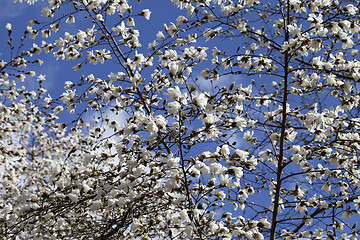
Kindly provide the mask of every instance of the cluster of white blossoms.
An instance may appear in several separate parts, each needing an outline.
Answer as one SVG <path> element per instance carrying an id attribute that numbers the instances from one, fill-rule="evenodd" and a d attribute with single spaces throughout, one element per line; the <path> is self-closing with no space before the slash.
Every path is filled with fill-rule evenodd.
<path id="1" fill-rule="evenodd" d="M 142 42 L 142 22 L 152 21 L 152 9 L 143 9 L 141 3 L 125 0 L 52 0 L 41 11 L 42 18 L 30 20 L 18 47 L 14 42 L 12 24 L 6 24 L 10 54 L 0 62 L 0 239 L 257 239 L 356 239 L 360 231 L 356 225 L 359 213 L 360 185 L 359 155 L 360 127 L 358 82 L 360 78 L 360 62 L 357 58 L 359 31 L 358 5 L 354 1 L 322 0 L 311 1 L 297 0 L 266 1 L 258 0 L 172 0 L 173 5 L 184 11 L 184 16 L 178 16 L 175 23 L 165 23 L 149 43 Z M 65 79 L 63 92 L 55 96 L 42 86 L 46 78 L 37 65 L 47 64 L 40 59 L 46 54 L 52 55 L 58 61 L 67 60 L 73 63 L 73 70 L 81 75 L 80 79 Z M 23 82 L 36 81 L 37 90 L 27 91 Z M 86 117 L 91 114 L 96 116 L 93 120 Z M 35 0 L 26 2 L 34 5 Z"/>

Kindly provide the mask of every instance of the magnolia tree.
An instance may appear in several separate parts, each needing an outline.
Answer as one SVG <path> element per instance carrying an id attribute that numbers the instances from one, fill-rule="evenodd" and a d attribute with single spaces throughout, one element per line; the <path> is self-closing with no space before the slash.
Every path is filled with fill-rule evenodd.
<path id="1" fill-rule="evenodd" d="M 360 62 L 357 53 L 360 26 L 357 0 L 237 0 L 171 0 L 184 13 L 173 23 L 166 23 L 150 43 L 141 42 L 141 23 L 144 19 L 151 20 L 151 9 L 143 9 L 140 1 L 120 0 L 50 0 L 48 6 L 42 9 L 42 17 L 31 20 L 18 46 L 13 40 L 13 29 L 7 24 L 9 52 L 1 62 L 0 121 L 0 239 L 290 239 L 355 239 L 360 231 L 356 225 L 360 198 L 359 146 L 360 136 L 359 99 Z M 75 71 L 74 79 L 65 82 L 65 90 L 58 96 L 48 95 L 40 67 L 48 53 L 59 61 L 70 60 Z M 37 90 L 25 90 L 26 81 L 37 81 Z M 96 117 L 91 121 L 89 114 Z"/>

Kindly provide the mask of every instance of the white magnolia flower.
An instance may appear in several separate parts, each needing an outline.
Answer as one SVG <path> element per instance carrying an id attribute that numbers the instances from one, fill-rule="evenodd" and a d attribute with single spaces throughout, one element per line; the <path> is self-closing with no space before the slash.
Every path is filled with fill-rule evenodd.
<path id="1" fill-rule="evenodd" d="M 131 17 L 129 17 L 126 24 L 129 26 L 135 26 L 135 22 L 133 18 Z"/>
<path id="2" fill-rule="evenodd" d="M 5 27 L 7 31 L 11 32 L 12 30 L 12 25 L 9 23 L 7 23 Z"/>
<path id="3" fill-rule="evenodd" d="M 178 86 L 173 87 L 175 88 L 169 88 L 167 89 L 167 93 L 164 93 L 164 95 L 169 96 L 169 100 L 176 99 L 178 99 L 181 95 L 181 94 L 180 90 Z"/>
<path id="4" fill-rule="evenodd" d="M 161 129 L 165 129 L 168 122 L 162 115 L 158 115 L 154 117 L 154 119 L 156 123 Z"/>
<path id="5" fill-rule="evenodd" d="M 213 124 L 219 121 L 219 118 L 213 113 L 209 114 L 206 114 L 206 117 L 202 119 L 202 120 L 205 125 L 210 124 L 208 125 Z"/>
<path id="6" fill-rule="evenodd" d="M 220 150 L 221 154 L 222 154 L 226 157 L 230 155 L 230 150 L 228 145 L 223 145 Z"/>
<path id="7" fill-rule="evenodd" d="M 351 216 L 351 212 L 348 210 L 346 210 L 341 216 L 343 219 L 348 220 Z"/>
<path id="8" fill-rule="evenodd" d="M 122 21 L 119 26 L 118 24 L 117 26 L 112 28 L 112 31 L 116 33 L 116 35 L 122 35 L 124 37 L 128 37 L 128 29 L 126 27 L 124 22 Z"/>
<path id="9" fill-rule="evenodd" d="M 181 106 L 179 102 L 175 101 L 171 102 L 168 105 L 168 111 L 167 109 L 168 114 L 173 115 L 177 115 L 179 112 L 181 108 Z"/>
<path id="10" fill-rule="evenodd" d="M 95 211 L 101 208 L 103 204 L 102 201 L 98 200 L 95 201 L 94 200 L 90 206 L 90 209 L 93 211 Z"/>
<path id="11" fill-rule="evenodd" d="M 247 126 L 247 122 L 246 119 L 240 116 L 237 116 L 234 121 L 236 125 L 236 127 L 238 127 L 242 132 L 243 130 L 243 128 Z"/>
<path id="12" fill-rule="evenodd" d="M 72 23 L 75 23 L 75 17 L 74 16 L 70 14 L 68 17 L 68 20 L 67 18 L 66 23 L 70 23 L 68 24 Z"/>
<path id="13" fill-rule="evenodd" d="M 78 202 L 79 194 L 79 192 L 80 194 L 79 189 L 76 189 L 74 190 L 70 193 L 67 195 L 72 202 L 76 203 Z"/>
<path id="14" fill-rule="evenodd" d="M 96 19 L 100 21 L 104 21 L 102 14 L 97 14 L 96 17 Z"/>
<path id="15" fill-rule="evenodd" d="M 131 232 L 135 232 L 142 227 L 142 225 L 139 221 L 138 219 L 133 219 L 133 221 L 131 225 Z"/>
<path id="16" fill-rule="evenodd" d="M 239 149 L 237 149 L 234 151 L 234 155 L 238 157 L 243 160 L 247 158 L 249 154 L 250 153 Z"/>
<path id="17" fill-rule="evenodd" d="M 331 183 L 328 181 L 323 185 L 324 186 L 320 189 L 329 193 L 330 193 L 331 189 Z"/>
<path id="18" fill-rule="evenodd" d="M 157 125 L 154 121 L 150 121 L 146 126 L 146 127 L 150 132 L 151 133 L 157 133 L 159 130 Z"/>
<path id="19" fill-rule="evenodd" d="M 195 104 L 200 108 L 203 109 L 206 107 L 208 100 L 207 96 L 203 93 L 201 93 L 197 95 L 194 97 Z"/>
<path id="20" fill-rule="evenodd" d="M 187 210 L 185 209 L 181 211 L 180 216 L 181 220 L 186 222 L 190 222 L 190 219 L 187 213 Z"/>
<path id="21" fill-rule="evenodd" d="M 220 185 L 230 187 L 232 178 L 227 174 L 223 175 L 225 174 L 221 174 L 220 177 Z"/>
<path id="22" fill-rule="evenodd" d="M 347 10 L 350 15 L 354 15 L 358 13 L 358 8 L 356 8 L 353 4 L 349 4 L 345 6 L 344 9 L 346 12 Z"/>
<path id="23" fill-rule="evenodd" d="M 348 82 L 343 85 L 342 86 L 343 89 L 346 95 L 348 95 L 351 91 L 352 87 L 351 83 Z"/>
<path id="24" fill-rule="evenodd" d="M 170 62 L 168 66 L 169 68 L 169 75 L 172 77 L 174 77 L 176 74 L 179 68 L 178 64 L 175 62 Z"/>
<path id="25" fill-rule="evenodd" d="M 159 31 L 156 35 L 157 38 L 161 40 L 164 40 L 165 38 L 165 37 L 162 31 Z"/>
<path id="26" fill-rule="evenodd" d="M 307 216 L 305 216 L 303 220 L 306 226 L 307 225 L 308 226 L 312 224 L 313 220 L 311 217 Z"/>
<path id="27" fill-rule="evenodd" d="M 323 208 L 327 209 L 328 207 L 328 203 L 325 201 L 320 201 L 320 205 L 322 209 Z"/>
<path id="28" fill-rule="evenodd" d="M 140 15 L 143 16 L 148 20 L 150 20 L 151 11 L 148 9 L 144 9 L 141 13 Z"/>
<path id="29" fill-rule="evenodd" d="M 218 163 L 213 163 L 208 167 L 210 167 L 210 171 L 215 173 L 216 174 L 221 174 L 223 169 L 223 168 L 222 164 Z"/>
<path id="30" fill-rule="evenodd" d="M 51 10 L 47 7 L 43 8 L 41 12 L 42 14 L 40 15 L 47 17 L 52 17 L 53 14 Z"/>
<path id="31" fill-rule="evenodd" d="M 229 168 L 234 172 L 234 175 L 237 180 L 239 180 L 243 175 L 243 168 L 239 167 L 233 167 Z"/>
<path id="32" fill-rule="evenodd" d="M 219 193 L 218 191 L 216 195 L 223 201 L 225 199 L 226 195 L 223 191 L 219 191 Z"/>
<path id="33" fill-rule="evenodd" d="M 202 70 L 200 74 L 203 78 L 208 79 L 208 75 L 210 71 L 207 67 L 206 69 Z"/>
<path id="34" fill-rule="evenodd" d="M 297 164 L 301 161 L 303 157 L 299 154 L 294 154 L 291 158 L 292 162 L 293 160 L 295 164 Z"/>
<path id="35" fill-rule="evenodd" d="M 179 157 L 175 157 L 174 159 L 173 155 L 170 155 L 169 157 L 164 160 L 166 161 L 169 168 L 172 168 L 177 167 L 178 163 L 179 163 L 180 159 Z"/>

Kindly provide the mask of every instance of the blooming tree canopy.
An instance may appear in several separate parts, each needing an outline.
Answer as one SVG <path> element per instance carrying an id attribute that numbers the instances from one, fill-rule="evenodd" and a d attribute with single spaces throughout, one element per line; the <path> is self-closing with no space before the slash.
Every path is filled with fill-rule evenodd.
<path id="1" fill-rule="evenodd" d="M 360 62 L 358 58 L 360 22 L 359 0 L 172 0 L 173 6 L 181 11 L 175 22 L 165 22 L 162 29 L 148 42 L 142 41 L 142 22 L 151 20 L 153 10 L 134 0 L 50 0 L 46 7 L 39 9 L 39 17 L 29 21 L 26 29 L 13 29 L 10 22 L 5 27 L 8 37 L 9 54 L 2 55 L 0 85 L 0 239 L 288 239 L 356 239 L 360 231 L 357 225 L 360 204 L 360 134 L 359 100 Z M 50 80 L 40 72 L 50 55 L 63 65 L 64 71 L 75 71 L 72 79 L 64 80 L 64 90 L 58 95 L 49 92 L 44 83 Z M 40 4 L 35 0 L 18 0 L 19 4 Z M 35 89 L 26 89 L 28 81 L 38 85 Z M 25 32 L 19 39 L 15 39 L 14 32 Z M 153 9 L 161 7 L 160 2 L 154 1 Z"/>

